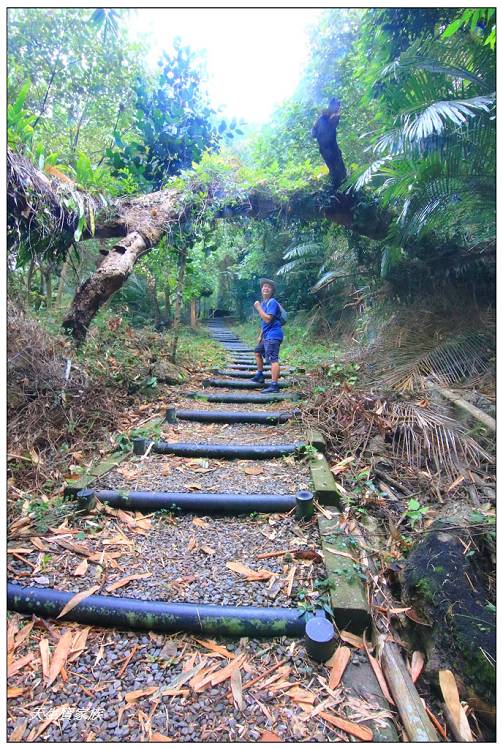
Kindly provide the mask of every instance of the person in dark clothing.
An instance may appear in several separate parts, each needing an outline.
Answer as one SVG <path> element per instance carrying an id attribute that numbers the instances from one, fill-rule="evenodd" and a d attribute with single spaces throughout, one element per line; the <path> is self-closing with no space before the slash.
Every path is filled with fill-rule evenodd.
<path id="1" fill-rule="evenodd" d="M 276 290 L 274 282 L 268 279 L 261 279 L 260 283 L 262 295 L 262 301 L 256 301 L 253 306 L 261 319 L 261 332 L 255 352 L 257 372 L 251 381 L 265 384 L 265 377 L 263 372 L 264 364 L 264 359 L 271 364 L 271 384 L 261 392 L 266 393 L 275 393 L 279 391 L 278 381 L 280 376 L 279 351 L 283 336 L 283 332 L 281 324 L 281 308 L 274 296 Z"/>

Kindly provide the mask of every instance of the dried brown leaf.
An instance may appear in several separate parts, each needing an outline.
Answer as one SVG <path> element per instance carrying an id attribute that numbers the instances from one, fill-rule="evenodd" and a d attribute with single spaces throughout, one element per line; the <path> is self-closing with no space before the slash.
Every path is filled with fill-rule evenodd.
<path id="1" fill-rule="evenodd" d="M 9 743 L 18 743 L 22 741 L 25 732 L 28 724 L 28 719 L 19 718 L 16 723 L 8 739 Z"/>
<path id="2" fill-rule="evenodd" d="M 147 688 L 143 688 L 130 692 L 125 695 L 125 701 L 128 703 L 134 703 L 139 699 L 151 695 L 159 689 L 159 686 L 152 686 Z"/>
<path id="3" fill-rule="evenodd" d="M 139 580 L 151 577 L 151 573 L 146 572 L 141 574 L 132 574 L 125 577 L 113 583 L 106 587 L 107 592 L 112 592 L 122 587 L 135 580 Z"/>
<path id="4" fill-rule="evenodd" d="M 449 670 L 439 670 L 439 683 L 445 703 L 454 721 L 460 736 L 466 742 L 473 742 L 473 736 L 465 713 L 461 705 L 457 685 L 453 673 Z"/>
<path id="5" fill-rule="evenodd" d="M 345 646 L 339 646 L 336 650 L 335 654 L 332 656 L 330 661 L 331 669 L 329 680 L 329 688 L 333 690 L 338 686 L 348 663 L 351 658 L 351 650 Z"/>
<path id="6" fill-rule="evenodd" d="M 99 585 L 97 585 L 85 591 L 80 592 L 74 595 L 66 604 L 58 615 L 57 614 L 57 619 L 61 618 L 69 612 L 81 602 L 93 594 L 99 589 Z"/>
<path id="7" fill-rule="evenodd" d="M 84 558 L 74 571 L 73 575 L 76 576 L 85 576 L 87 572 L 88 568 L 88 562 L 86 558 Z"/>
<path id="8" fill-rule="evenodd" d="M 363 741 L 373 741 L 373 733 L 369 728 L 362 726 L 353 722 L 326 712 L 322 711 L 318 715 L 327 722 L 347 733 Z"/>
<path id="9" fill-rule="evenodd" d="M 71 630 L 66 630 L 59 640 L 50 663 L 47 684 L 47 688 L 54 682 L 65 664 L 70 651 L 74 635 Z"/>
<path id="10" fill-rule="evenodd" d="M 241 672 L 239 668 L 237 668 L 232 671 L 231 676 L 231 688 L 235 704 L 239 708 L 240 712 L 244 710 L 244 702 L 242 688 L 242 683 Z"/>
<path id="11" fill-rule="evenodd" d="M 414 651 L 412 656 L 410 672 L 411 673 L 412 681 L 415 683 L 421 673 L 424 666 L 425 660 L 424 654 L 419 651 Z"/>

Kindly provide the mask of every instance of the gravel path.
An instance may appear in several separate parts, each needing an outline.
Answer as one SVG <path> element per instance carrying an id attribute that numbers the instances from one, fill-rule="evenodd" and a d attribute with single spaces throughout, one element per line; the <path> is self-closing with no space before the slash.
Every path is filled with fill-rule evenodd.
<path id="1" fill-rule="evenodd" d="M 321 742 L 347 740 L 347 736 L 312 713 L 321 700 L 326 701 L 324 709 L 338 714 L 337 706 L 342 700 L 342 690 L 328 692 L 321 684 L 328 680 L 328 669 L 308 659 L 302 642 L 285 638 L 276 639 L 270 643 L 244 638 L 236 641 L 216 640 L 230 655 L 226 658 L 201 645 L 190 635 L 177 634 L 173 635 L 146 634 L 91 628 L 84 652 L 67 666 L 65 683 L 59 679 L 48 689 L 41 675 L 40 659 L 10 681 L 24 691 L 22 696 L 9 699 L 8 709 L 8 735 L 16 726 L 23 725 L 25 742 L 33 734 L 40 732 L 34 739 L 39 742 L 112 742 L 159 741 L 168 738 L 174 742 L 259 742 L 264 732 L 274 732 L 281 741 Z M 197 692 L 186 682 L 177 688 L 176 683 L 182 681 L 182 670 L 226 666 L 232 657 L 245 657 L 240 672 L 242 684 L 272 670 L 271 674 L 243 691 L 241 708 L 232 699 L 229 680 Z M 16 653 L 17 659 L 34 649 L 39 638 L 47 638 L 53 649 L 63 630 L 62 626 L 50 623 L 50 630 L 36 625 L 30 637 Z M 293 699 L 287 692 L 298 688 L 309 691 L 303 697 L 314 701 L 314 705 Z M 59 706 L 64 712 L 62 717 L 43 725 Z M 133 691 L 149 691 L 134 700 Z M 76 633 L 83 628 L 72 624 L 70 629 Z M 160 695 L 172 686 L 173 695 Z M 20 618 L 20 628 L 29 621 Z M 130 661 L 121 675 L 128 656 Z"/>
<path id="2" fill-rule="evenodd" d="M 278 494 L 293 494 L 302 489 L 308 489 L 311 485 L 310 473 L 307 464 L 297 461 L 291 456 L 265 461 L 241 460 L 223 460 L 200 458 L 185 458 L 158 454 L 148 456 L 144 459 L 128 462 L 98 480 L 96 486 L 101 489 L 151 490 L 166 491 L 236 492 Z"/>
<path id="3" fill-rule="evenodd" d="M 184 634 L 162 635 L 89 628 L 83 652 L 70 653 L 65 669 L 48 689 L 42 670 L 40 643 L 45 637 L 53 654 L 63 632 L 69 629 L 76 635 L 85 629 L 73 623 L 44 622 L 35 618 L 33 630 L 16 647 L 15 660 L 26 658 L 9 679 L 8 732 L 21 741 L 60 742 L 157 741 L 161 740 L 214 742 L 275 740 L 263 732 L 275 732 L 279 741 L 346 741 L 348 736 L 326 723 L 314 710 L 323 701 L 323 710 L 335 710 L 343 699 L 341 690 L 327 691 L 328 668 L 308 660 L 302 641 L 280 637 L 269 641 L 216 639 L 222 650 Z M 48 586 L 68 591 L 83 591 L 98 585 L 97 593 L 113 596 L 231 605 L 322 607 L 324 570 L 316 521 L 297 522 L 292 513 L 233 517 L 127 513 L 101 504 L 87 516 L 70 513 L 60 525 L 44 534 L 25 528 L 9 545 L 23 550 L 22 554 L 9 555 L 9 579 L 24 585 Z M 268 461 L 231 461 L 152 455 L 130 459 L 95 483 L 101 489 L 231 492 L 292 494 L 312 486 L 307 464 L 290 457 Z M 301 441 L 304 433 L 296 420 L 282 426 L 203 424 L 182 421 L 175 425 L 163 424 L 160 437 L 171 442 L 272 444 Z M 296 403 L 246 404 L 207 404 L 189 399 L 173 388 L 166 389 L 165 406 L 211 410 L 279 411 L 296 408 Z M 233 696 L 229 679 L 199 687 L 196 678 L 212 667 L 224 667 L 237 657 Z M 268 580 L 251 582 L 227 567 L 228 562 L 239 562 L 252 569 L 269 571 Z M 142 576 L 111 590 L 113 584 L 132 574 Z M 18 633 L 29 620 L 13 614 Z M 200 373 L 189 386 L 193 390 L 208 373 Z M 260 559 L 260 554 L 278 552 L 276 556 Z M 263 674 L 250 688 L 245 684 Z M 221 394 L 227 389 L 206 389 Z"/>

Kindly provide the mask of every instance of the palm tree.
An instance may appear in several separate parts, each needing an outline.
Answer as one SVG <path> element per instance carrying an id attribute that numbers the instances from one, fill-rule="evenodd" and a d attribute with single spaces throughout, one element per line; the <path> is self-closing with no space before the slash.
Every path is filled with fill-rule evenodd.
<path id="1" fill-rule="evenodd" d="M 382 71 L 380 78 L 383 102 L 393 118 L 393 127 L 374 134 L 372 150 L 376 159 L 361 174 L 352 180 L 357 190 L 369 184 L 375 186 L 383 204 L 398 210 L 399 241 L 403 243 L 429 230 L 439 230 L 473 250 L 495 241 L 495 53 L 479 39 L 469 34 L 460 34 L 450 41 L 418 40 Z"/>

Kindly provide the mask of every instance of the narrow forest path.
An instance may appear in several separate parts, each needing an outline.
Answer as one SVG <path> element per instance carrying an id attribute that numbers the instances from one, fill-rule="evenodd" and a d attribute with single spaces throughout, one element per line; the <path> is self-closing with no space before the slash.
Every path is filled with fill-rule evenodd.
<path id="1" fill-rule="evenodd" d="M 377 729 L 393 740 L 392 713 L 384 702 L 371 670 L 361 671 L 368 664 L 357 629 L 337 654 L 351 663 L 358 689 L 337 679 L 331 664 L 318 663 L 306 654 L 305 622 L 335 600 L 329 587 L 319 523 L 336 516 L 323 508 L 308 520 L 299 516 L 295 496 L 315 490 L 308 460 L 313 446 L 307 446 L 302 424 L 294 417 L 299 393 L 294 371 L 286 372 L 290 382 L 278 396 L 266 398 L 246 381 L 253 372 L 253 353 L 221 323 L 209 323 L 210 334 L 222 344 L 228 359 L 194 392 L 187 388 L 166 404 L 168 420 L 158 422 L 149 439 L 136 438 L 136 454 L 122 461 L 92 484 L 94 506 L 74 514 L 42 536 L 19 527 L 10 541 L 10 608 L 18 611 L 9 620 L 9 731 L 11 738 L 26 741 L 270 741 L 340 741 L 353 737 L 370 740 Z M 68 612 L 65 623 L 54 618 L 71 594 L 44 608 L 43 593 L 56 589 L 61 592 L 87 592 L 90 596 Z M 173 604 L 171 625 L 163 610 L 133 613 L 126 600 Z M 358 624 L 345 604 L 335 619 L 342 630 Z M 212 453 L 235 449 L 242 445 L 246 458 L 213 457 Z M 125 613 L 114 612 L 113 604 L 125 599 Z M 37 587 L 26 597 L 16 586 Z M 127 622 L 143 629 L 128 630 Z M 113 606 L 103 605 L 103 595 Z"/>

